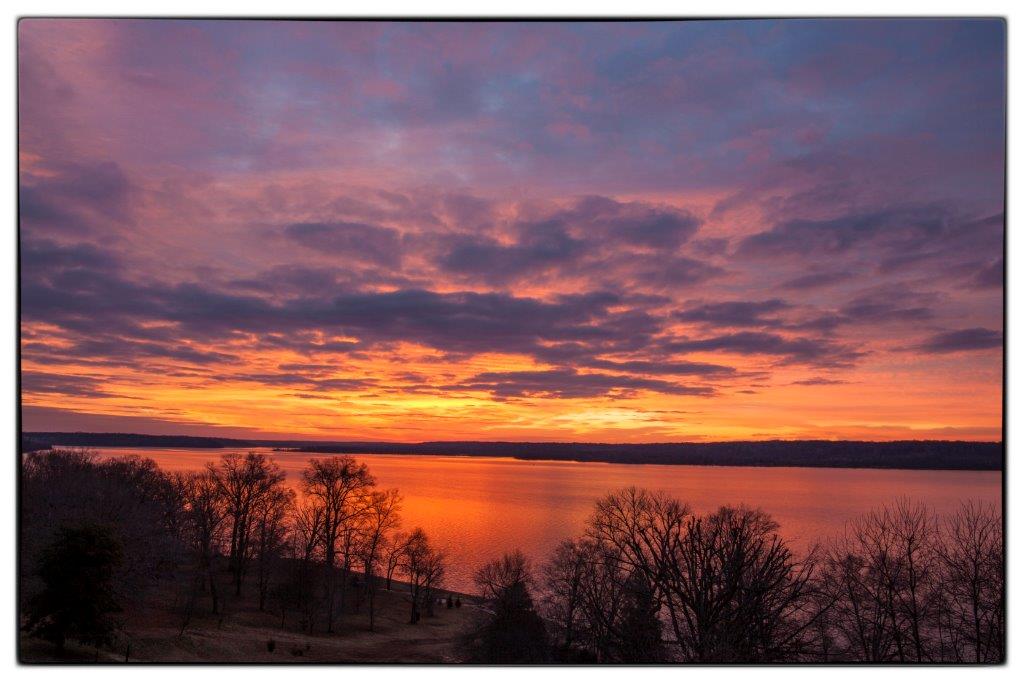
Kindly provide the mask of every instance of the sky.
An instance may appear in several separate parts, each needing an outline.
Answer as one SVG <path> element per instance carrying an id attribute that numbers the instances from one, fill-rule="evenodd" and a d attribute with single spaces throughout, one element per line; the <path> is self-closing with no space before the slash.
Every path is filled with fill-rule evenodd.
<path id="1" fill-rule="evenodd" d="M 997 20 L 801 20 L 586 23 L 453 23 L 22 19 L 18 24 L 20 271 L 23 429 L 348 440 L 526 440 L 650 442 L 750 439 L 1000 439 L 1002 423 L 1005 24 Z"/>

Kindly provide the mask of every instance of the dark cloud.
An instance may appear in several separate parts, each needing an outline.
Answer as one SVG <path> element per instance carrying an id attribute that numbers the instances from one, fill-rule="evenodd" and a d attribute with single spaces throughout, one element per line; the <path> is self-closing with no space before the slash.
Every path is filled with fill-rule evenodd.
<path id="1" fill-rule="evenodd" d="M 590 234 L 597 233 L 601 237 L 626 245 L 655 249 L 674 250 L 698 232 L 702 222 L 689 212 L 671 207 L 653 205 L 641 202 L 622 203 L 605 197 L 591 196 L 582 199 L 564 217 L 573 223 L 582 227 Z"/>
<path id="2" fill-rule="evenodd" d="M 758 326 L 778 322 L 778 318 L 766 318 L 766 316 L 784 311 L 791 308 L 790 304 L 780 299 L 772 299 L 760 301 L 725 301 L 698 305 L 676 313 L 674 317 L 678 320 L 685 322 L 695 322 L 706 323 L 728 327 L 743 327 Z"/>
<path id="3" fill-rule="evenodd" d="M 117 415 L 88 413 L 41 406 L 23 405 L 22 409 L 23 427 L 24 431 L 97 432 L 116 432 L 169 435 L 213 436 L 246 437 L 253 431 L 259 432 L 259 428 L 249 428 L 245 430 L 233 430 L 229 427 L 216 426 L 184 418 L 179 415 L 167 415 L 165 419 L 126 414 Z"/>
<path id="4" fill-rule="evenodd" d="M 725 351 L 747 355 L 765 355 L 781 357 L 785 363 L 802 364 L 826 367 L 846 367 L 863 355 L 861 352 L 828 340 L 798 337 L 788 338 L 774 333 L 745 331 L 700 339 L 679 339 L 662 343 L 666 350 L 677 352 L 706 351 Z"/>
<path id="5" fill-rule="evenodd" d="M 101 379 L 89 376 L 66 374 L 47 373 L 36 371 L 23 371 L 21 375 L 22 391 L 27 394 L 55 394 L 69 397 L 84 398 L 94 398 L 125 397 L 119 394 L 108 392 L 102 388 L 105 382 Z"/>
<path id="6" fill-rule="evenodd" d="M 788 289 L 801 290 L 822 288 L 848 280 L 854 276 L 850 273 L 845 271 L 838 271 L 836 272 L 824 272 L 812 273 L 793 278 L 782 283 L 781 287 Z"/>
<path id="7" fill-rule="evenodd" d="M 936 334 L 911 349 L 928 353 L 940 354 L 990 349 L 1003 347 L 1003 336 L 999 331 L 985 328 L 970 328 Z"/>
<path id="8" fill-rule="evenodd" d="M 849 321 L 845 316 L 833 313 L 823 313 L 825 314 L 815 315 L 794 319 L 778 325 L 778 329 L 783 329 L 791 331 L 816 332 L 822 334 L 830 334 L 835 332 L 836 328 Z"/>
<path id="9" fill-rule="evenodd" d="M 790 384 L 801 386 L 819 386 L 840 385 L 849 384 L 850 382 L 838 379 L 821 377 L 813 377 L 808 379 L 798 380 L 793 382 Z"/>
<path id="10" fill-rule="evenodd" d="M 887 249 L 918 248 L 948 233 L 951 227 L 951 216 L 940 207 L 903 207 L 866 213 L 850 214 L 827 220 L 790 220 L 778 224 L 769 230 L 746 237 L 738 245 L 737 254 L 744 257 L 769 258 L 773 257 L 817 254 L 828 255 L 842 254 L 867 242 L 873 242 Z"/>
<path id="11" fill-rule="evenodd" d="M 281 373 L 239 373 L 227 375 L 217 375 L 213 379 L 219 381 L 249 382 L 269 386 L 274 386 L 324 392 L 347 391 L 359 391 L 378 387 L 378 382 L 371 379 L 327 377 L 319 377 L 298 372 L 293 373 L 283 372 Z"/>
<path id="12" fill-rule="evenodd" d="M 594 359 L 590 360 L 579 360 L 580 364 L 587 367 L 649 375 L 673 375 L 719 377 L 724 377 L 736 374 L 736 369 L 731 367 L 716 364 L 684 361 L 648 361 L 644 360 L 616 361 Z"/>
<path id="13" fill-rule="evenodd" d="M 578 276 L 597 277 L 610 273 L 630 281 L 683 284 L 705 280 L 722 271 L 705 263 L 675 255 L 675 251 L 699 230 L 701 221 L 688 211 L 640 202 L 621 202 L 605 197 L 589 196 L 578 200 L 569 207 L 552 211 L 522 206 L 505 239 L 473 233 L 451 236 L 436 261 L 443 270 L 493 284 L 505 284 L 551 272 L 561 278 Z"/>
<path id="14" fill-rule="evenodd" d="M 587 247 L 585 243 L 570 236 L 562 225 L 554 221 L 549 221 L 526 226 L 520 233 L 519 241 L 508 246 L 490 238 L 466 237 L 455 238 L 453 247 L 439 260 L 441 267 L 454 273 L 474 275 L 485 281 L 500 284 L 538 273 L 555 266 L 572 267 L 572 262 L 584 253 Z"/>
<path id="15" fill-rule="evenodd" d="M 978 271 L 971 279 L 971 285 L 976 288 L 981 289 L 989 289 L 1002 288 L 1004 285 L 1004 259 L 1000 257 Z"/>
<path id="16" fill-rule="evenodd" d="M 395 266 L 399 265 L 401 254 L 401 242 L 399 232 L 393 229 L 364 223 L 350 222 L 332 222 L 328 223 L 297 223 L 286 226 L 284 231 L 286 236 L 297 243 L 310 249 L 329 254 L 344 255 L 359 261 L 366 261 L 382 265 Z"/>
<path id="17" fill-rule="evenodd" d="M 166 334 L 210 343 L 227 341 L 239 335 L 255 335 L 266 343 L 276 344 L 274 335 L 282 335 L 281 344 L 299 343 L 307 350 L 354 350 L 355 342 L 304 338 L 301 334 L 325 331 L 358 339 L 361 349 L 393 342 L 414 342 L 453 354 L 496 352 L 532 354 L 541 351 L 545 345 L 571 343 L 586 345 L 591 352 L 630 351 L 644 345 L 660 328 L 661 322 L 646 311 L 623 306 L 625 298 L 606 292 L 567 295 L 545 300 L 494 293 L 459 292 L 443 293 L 414 289 L 383 292 L 317 290 L 282 299 L 221 291 L 212 285 L 192 282 L 170 285 L 134 282 L 120 274 L 88 266 L 96 259 L 92 250 L 84 250 L 85 259 L 75 260 L 72 253 L 59 252 L 65 267 L 28 272 L 23 283 L 22 298 L 27 320 L 58 325 L 78 334 L 95 337 L 116 332 L 127 338 L 153 335 L 152 327 L 141 322 L 160 322 Z"/>
<path id="18" fill-rule="evenodd" d="M 291 264 L 272 267 L 251 278 L 232 279 L 226 283 L 230 288 L 262 293 L 275 293 L 279 292 L 297 294 L 302 294 L 315 291 L 330 291 L 337 287 L 339 280 L 339 273 L 336 269 Z"/>
<path id="19" fill-rule="evenodd" d="M 692 250 L 695 254 L 706 257 L 711 256 L 724 256 L 728 250 L 730 240 L 727 238 L 709 238 L 693 240 L 690 244 Z"/>
<path id="20" fill-rule="evenodd" d="M 23 174 L 19 192 L 19 213 L 21 220 L 34 229 L 44 232 L 83 234 L 107 228 L 110 221 L 121 224 L 129 222 L 129 214 L 131 187 L 127 178 L 119 165 L 112 161 L 83 163 L 62 162 L 54 165 L 46 176 L 34 177 L 30 174 Z"/>
<path id="21" fill-rule="evenodd" d="M 841 307 L 839 312 L 845 322 L 854 323 L 912 322 L 932 319 L 936 315 L 932 308 L 920 303 L 934 299 L 931 295 L 920 294 L 901 286 L 893 286 L 879 289 L 854 298 Z"/>
<path id="22" fill-rule="evenodd" d="M 618 276 L 618 280 L 629 280 L 637 289 L 652 289 L 656 291 L 678 293 L 688 287 L 706 282 L 725 273 L 723 269 L 707 262 L 683 256 L 662 256 L 655 258 L 645 255 L 624 254 L 617 257 L 605 267 L 605 271 Z M 599 267 L 594 269 L 594 277 L 601 278 L 603 274 Z"/>
<path id="23" fill-rule="evenodd" d="M 20 247 L 21 266 L 25 271 L 34 275 L 53 270 L 94 271 L 114 271 L 121 269 L 121 260 L 109 251 L 100 248 L 88 243 L 61 244 L 49 239 L 30 239 L 22 240 Z"/>
<path id="24" fill-rule="evenodd" d="M 552 370 L 480 373 L 451 388 L 470 391 L 487 391 L 498 397 L 506 398 L 519 397 L 562 398 L 590 398 L 603 396 L 624 397 L 632 395 L 641 390 L 677 395 L 711 396 L 715 393 L 713 388 L 704 386 L 686 386 L 661 380 L 596 373 L 580 373 L 573 369 L 564 368 Z"/>

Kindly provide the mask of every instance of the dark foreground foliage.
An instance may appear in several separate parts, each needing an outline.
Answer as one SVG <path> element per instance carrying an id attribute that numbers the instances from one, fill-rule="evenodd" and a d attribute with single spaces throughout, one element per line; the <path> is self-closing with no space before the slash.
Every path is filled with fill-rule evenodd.
<path id="1" fill-rule="evenodd" d="M 1005 632 L 1003 556 L 1000 515 L 996 509 L 966 502 L 954 515 L 939 519 L 925 507 L 902 500 L 850 523 L 845 534 L 796 556 L 777 532 L 777 524 L 763 511 L 731 506 L 701 516 L 674 499 L 644 490 L 627 489 L 601 499 L 583 536 L 563 542 L 544 567 L 541 594 L 551 638 L 567 661 L 590 657 L 599 662 L 639 663 L 648 661 L 773 663 L 778 662 L 1003 662 Z"/>
<path id="2" fill-rule="evenodd" d="M 300 481 L 300 495 L 284 484 L 284 475 L 273 460 L 260 453 L 227 454 L 198 472 L 164 473 L 150 460 L 135 457 L 103 459 L 84 449 L 28 453 L 23 459 L 19 596 L 25 632 L 46 637 L 61 647 L 67 638 L 88 645 L 107 644 L 117 635 L 113 614 L 137 609 L 147 595 L 168 583 L 181 588 L 167 609 L 176 615 L 182 635 L 197 615 L 226 615 L 248 590 L 261 610 L 278 616 L 280 626 L 308 633 L 332 633 L 342 609 L 363 613 L 369 631 L 375 628 L 378 589 L 396 578 L 406 581 L 412 623 L 432 614 L 447 560 L 422 530 L 400 531 L 401 498 L 396 490 L 379 491 L 365 465 L 345 456 L 311 459 Z"/>
<path id="3" fill-rule="evenodd" d="M 44 588 L 30 599 L 26 626 L 28 631 L 55 644 L 58 650 L 63 650 L 68 638 L 97 647 L 110 644 L 117 624 L 115 617 L 121 611 L 113 584 L 115 570 L 123 563 L 122 545 L 109 527 L 85 524 L 62 528 L 53 542 L 44 548 L 38 563 L 37 572 Z"/>

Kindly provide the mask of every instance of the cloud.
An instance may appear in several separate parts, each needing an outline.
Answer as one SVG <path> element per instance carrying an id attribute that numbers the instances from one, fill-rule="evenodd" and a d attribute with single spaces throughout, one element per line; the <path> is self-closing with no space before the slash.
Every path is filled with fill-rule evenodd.
<path id="1" fill-rule="evenodd" d="M 80 235 L 98 231 L 112 221 L 123 225 L 129 221 L 131 186 L 120 165 L 112 161 L 90 162 L 64 162 L 57 163 L 46 175 L 35 177 L 29 174 L 22 174 L 19 190 L 19 218 L 37 231 Z"/>
<path id="2" fill-rule="evenodd" d="M 927 353 L 941 354 L 990 349 L 995 348 L 1001 348 L 1003 344 L 1003 336 L 999 331 L 985 328 L 968 328 L 933 335 L 911 349 Z"/>
<path id="3" fill-rule="evenodd" d="M 1004 285 L 1004 259 L 1000 258 L 993 261 L 989 264 L 981 269 L 971 278 L 971 286 L 981 289 L 991 289 L 1002 288 Z"/>
<path id="4" fill-rule="evenodd" d="M 241 437 L 250 436 L 254 432 L 261 432 L 258 428 L 241 429 L 214 425 L 184 418 L 180 415 L 170 413 L 164 418 L 126 414 L 101 414 L 75 411 L 45 406 L 25 405 L 22 407 L 23 429 L 27 431 L 92 432 L 106 433 L 113 432 L 161 435 L 176 435 Z M 278 438 L 286 438 L 290 435 L 278 435 Z"/>
<path id="5" fill-rule="evenodd" d="M 622 398 L 630 396 L 641 390 L 675 395 L 710 396 L 715 393 L 713 388 L 704 386 L 686 386 L 661 380 L 597 373 L 579 373 L 574 369 L 562 368 L 551 370 L 504 372 L 487 372 L 478 374 L 451 388 L 470 391 L 487 391 L 500 398 L 523 397 L 554 398 L 591 398 L 603 396 Z"/>
<path id="6" fill-rule="evenodd" d="M 587 248 L 584 242 L 571 237 L 558 222 L 550 221 L 530 225 L 522 228 L 517 243 L 506 245 L 490 238 L 463 236 L 454 239 L 452 248 L 440 259 L 440 266 L 446 270 L 457 273 L 474 275 L 485 281 L 501 284 L 538 273 L 557 266 L 572 268 L 572 262 L 584 253 Z"/>
<path id="7" fill-rule="evenodd" d="M 437 258 L 437 265 L 444 271 L 495 285 L 507 284 L 543 275 L 562 280 L 575 277 L 597 278 L 614 274 L 624 279 L 661 284 L 699 282 L 720 273 L 720 269 L 675 253 L 700 229 L 701 221 L 689 211 L 643 202 L 620 202 L 604 196 L 585 196 L 562 208 L 540 208 L 526 204 L 516 207 L 516 217 L 497 235 L 467 233 L 441 237 L 446 244 Z"/>
<path id="8" fill-rule="evenodd" d="M 61 244 L 52 240 L 28 238 L 21 241 L 20 248 L 21 265 L 28 272 L 36 276 L 53 270 L 112 271 L 121 269 L 121 260 L 111 252 L 88 243 Z"/>
<path id="9" fill-rule="evenodd" d="M 654 205 L 642 202 L 620 202 L 602 196 L 590 196 L 582 199 L 565 215 L 566 219 L 587 229 L 588 233 L 597 232 L 599 236 L 624 245 L 653 249 L 674 250 L 695 235 L 701 226 L 701 221 L 690 212 L 672 207 Z"/>
<path id="10" fill-rule="evenodd" d="M 639 291 L 648 290 L 676 294 L 688 291 L 689 286 L 701 284 L 725 274 L 726 270 L 713 264 L 684 256 L 671 256 L 663 255 L 657 258 L 638 254 L 621 254 L 603 264 L 598 264 L 593 270 L 593 276 L 600 281 L 604 279 L 611 281 L 630 281 Z"/>
<path id="11" fill-rule="evenodd" d="M 819 377 L 812 377 L 806 379 L 794 381 L 791 384 L 799 386 L 824 386 L 849 384 L 849 381 L 831 378 Z"/>
<path id="12" fill-rule="evenodd" d="M 703 304 L 676 313 L 674 317 L 678 320 L 685 322 L 698 322 L 731 327 L 748 327 L 764 325 L 778 322 L 778 318 L 767 318 L 763 316 L 784 311 L 791 308 L 790 304 L 780 299 L 771 299 L 760 301 L 726 301 Z"/>
<path id="13" fill-rule="evenodd" d="M 614 361 L 599 359 L 588 360 L 580 359 L 579 364 L 587 367 L 648 375 L 673 375 L 713 377 L 727 377 L 736 374 L 736 368 L 710 363 L 683 361 L 649 361 L 643 360 L 621 361 Z"/>
<path id="14" fill-rule="evenodd" d="M 851 323 L 862 323 L 914 322 L 935 318 L 935 311 L 922 303 L 934 300 L 934 295 L 921 294 L 902 286 L 887 286 L 864 294 L 849 301 L 840 308 L 839 312 L 844 322 Z"/>
<path id="15" fill-rule="evenodd" d="M 124 397 L 123 395 L 107 391 L 102 388 L 105 383 L 103 379 L 90 376 L 48 373 L 35 371 L 21 371 L 22 391 L 27 394 L 55 394 L 69 397 L 82 398 L 97 398 Z"/>
<path id="16" fill-rule="evenodd" d="M 323 377 L 317 372 L 306 374 L 298 372 L 264 373 L 241 373 L 217 375 L 210 378 L 216 381 L 247 382 L 268 386 L 291 388 L 322 392 L 353 391 L 360 391 L 379 387 L 377 380 L 341 377 Z"/>
<path id="17" fill-rule="evenodd" d="M 943 236 L 950 228 L 950 215 L 940 207 L 904 207 L 880 210 L 868 213 L 856 213 L 825 220 L 794 219 L 777 224 L 769 230 L 746 237 L 739 243 L 737 254 L 743 257 L 765 258 L 813 254 L 832 255 L 842 254 L 865 243 L 873 242 L 886 249 L 897 249 L 908 244 L 912 247 Z"/>
<path id="18" fill-rule="evenodd" d="M 824 288 L 853 278 L 853 274 L 843 271 L 829 272 L 825 272 L 811 273 L 790 279 L 782 283 L 781 287 L 788 289 L 800 290 Z"/>
<path id="19" fill-rule="evenodd" d="M 62 265 L 27 273 L 21 290 L 27 321 L 55 324 L 100 343 L 113 333 L 137 341 L 161 335 L 155 342 L 184 338 L 211 343 L 228 341 L 243 333 L 273 342 L 273 335 L 301 335 L 296 340 L 307 350 L 349 350 L 358 345 L 350 339 L 333 346 L 331 340 L 302 341 L 301 333 L 325 331 L 356 338 L 360 349 L 393 342 L 411 342 L 456 355 L 495 352 L 528 354 L 539 353 L 549 344 L 574 343 L 585 345 L 590 352 L 629 351 L 644 345 L 658 332 L 662 323 L 646 311 L 623 306 L 625 298 L 604 291 L 558 296 L 548 300 L 499 293 L 455 292 L 441 293 L 419 289 L 388 291 L 323 291 L 315 289 L 285 298 L 227 292 L 216 288 L 213 283 L 185 283 L 134 282 L 117 270 L 99 269 L 95 249 L 69 250 L 53 246 L 49 259 Z M 122 345 L 122 351 L 159 352 L 157 345 Z"/>
<path id="20" fill-rule="evenodd" d="M 744 331 L 700 339 L 677 339 L 662 343 L 666 350 L 677 352 L 706 351 L 725 351 L 747 355 L 764 355 L 781 357 L 785 363 L 802 364 L 826 367 L 847 367 L 864 354 L 850 347 L 827 340 L 798 337 L 789 338 L 773 333 Z"/>
<path id="21" fill-rule="evenodd" d="M 286 226 L 285 233 L 287 237 L 307 248 L 334 255 L 345 255 L 351 258 L 394 267 L 399 264 L 401 253 L 399 233 L 393 229 L 363 223 L 349 222 L 334 222 L 330 223 L 297 223 Z"/>

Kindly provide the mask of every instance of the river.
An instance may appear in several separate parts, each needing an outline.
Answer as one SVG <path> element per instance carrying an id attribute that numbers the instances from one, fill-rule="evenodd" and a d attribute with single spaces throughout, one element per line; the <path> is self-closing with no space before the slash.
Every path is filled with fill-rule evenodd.
<path id="1" fill-rule="evenodd" d="M 581 532 L 596 498 L 615 489 L 632 485 L 662 490 L 690 504 L 699 513 L 727 504 L 744 504 L 765 509 L 780 523 L 781 533 L 797 549 L 842 531 L 844 523 L 873 508 L 903 497 L 926 503 L 940 513 L 950 511 L 969 498 L 1001 506 L 1001 472 L 767 467 L 726 467 L 616 464 L 518 460 L 510 458 L 404 455 L 355 455 L 368 465 L 381 488 L 398 488 L 404 497 L 402 515 L 405 529 L 419 524 L 448 554 L 451 561 L 446 584 L 457 590 L 471 591 L 474 568 L 505 551 L 519 548 L 540 563 L 559 541 Z M 101 456 L 143 455 L 167 470 L 196 470 L 221 455 L 218 449 L 97 448 Z M 308 458 L 330 456 L 265 450 L 286 472 L 289 483 L 296 484 Z"/>

